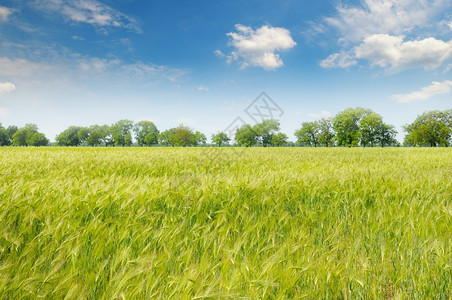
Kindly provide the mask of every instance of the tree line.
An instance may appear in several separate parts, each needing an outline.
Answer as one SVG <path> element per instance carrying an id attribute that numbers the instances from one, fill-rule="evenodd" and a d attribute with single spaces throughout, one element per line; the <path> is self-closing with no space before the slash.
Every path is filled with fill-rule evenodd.
<path id="1" fill-rule="evenodd" d="M 294 134 L 297 139 L 295 143 L 288 141 L 288 136 L 280 131 L 280 123 L 275 120 L 266 120 L 255 125 L 245 124 L 237 129 L 234 136 L 235 146 L 249 147 L 254 146 L 323 146 L 327 147 L 336 146 L 345 146 L 349 147 L 360 146 L 367 147 L 382 146 L 400 146 L 399 142 L 395 138 L 397 132 L 393 126 L 384 122 L 382 116 L 369 109 L 359 107 L 345 109 L 334 116 L 311 122 L 303 122 Z M 186 126 L 182 125 L 160 132 L 152 121 L 142 121 L 135 123 L 129 120 L 121 120 L 111 125 L 71 126 L 66 129 L 56 136 L 56 146 L 130 146 L 134 144 L 141 146 L 151 146 L 155 145 L 170 146 L 192 146 L 207 145 L 207 139 L 205 135 Z M 441 146 L 448 147 L 452 142 L 452 109 L 443 111 L 436 110 L 426 112 L 417 117 L 414 122 L 403 127 L 406 134 L 403 144 L 407 146 Z M 15 126 L 3 127 L 0 122 L 0 146 L 48 146 L 49 141 L 44 134 L 39 132 L 37 126 L 33 124 L 28 124 L 21 128 Z M 211 135 L 212 145 L 219 146 L 230 145 L 231 137 L 222 131 Z"/>
<path id="2" fill-rule="evenodd" d="M 138 146 L 150 146 L 154 145 L 175 146 L 197 146 L 201 144 L 206 144 L 207 139 L 201 132 L 195 131 L 188 127 L 183 125 L 160 132 L 152 121 L 142 121 L 135 123 L 129 120 L 121 120 L 111 125 L 92 125 L 88 127 L 71 126 L 56 136 L 56 144 L 60 146 L 76 146 L 81 145 L 96 146 L 100 145 L 105 146 L 132 146 L 134 137 Z"/>
<path id="3" fill-rule="evenodd" d="M 49 140 L 45 136 L 44 134 L 38 131 L 38 127 L 34 124 L 27 124 L 22 128 L 12 125 L 4 128 L 0 122 L 0 146 L 46 146 L 49 144 Z"/>

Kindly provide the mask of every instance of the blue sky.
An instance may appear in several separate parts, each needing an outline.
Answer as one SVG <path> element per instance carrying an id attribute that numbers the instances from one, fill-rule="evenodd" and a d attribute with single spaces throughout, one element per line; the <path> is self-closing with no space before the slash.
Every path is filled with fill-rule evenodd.
<path id="1" fill-rule="evenodd" d="M 294 141 L 293 133 L 303 122 L 334 114 L 348 107 L 366 107 L 380 113 L 385 121 L 396 126 L 399 140 L 403 138 L 402 126 L 426 110 L 452 108 L 452 2 L 444 0 L 283 1 L 206 1 L 62 0 L 3 0 L 0 4 L 0 121 L 4 126 L 34 123 L 51 139 L 70 125 L 110 124 L 121 119 L 154 121 L 160 130 L 183 124 L 203 132 L 209 137 L 213 133 L 225 130 L 238 116 L 248 123 L 255 123 L 244 111 L 264 90 L 284 112 L 280 118 L 281 128 Z"/>

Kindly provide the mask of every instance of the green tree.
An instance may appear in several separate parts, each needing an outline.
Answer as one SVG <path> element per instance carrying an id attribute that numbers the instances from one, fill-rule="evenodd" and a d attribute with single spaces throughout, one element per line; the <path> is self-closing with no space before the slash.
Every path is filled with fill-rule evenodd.
<path id="1" fill-rule="evenodd" d="M 230 141 L 231 140 L 227 134 L 223 132 L 219 132 L 217 133 L 212 135 L 211 139 L 213 144 L 218 145 L 218 147 L 221 147 L 221 145 L 226 144 L 228 144 Z"/>
<path id="2" fill-rule="evenodd" d="M 0 146 L 8 146 L 10 144 L 9 139 L 9 135 L 7 129 L 3 127 L 1 123 L 0 124 Z"/>
<path id="3" fill-rule="evenodd" d="M 432 147 L 441 146 L 439 145 L 445 146 L 449 146 L 449 142 L 451 135 L 451 130 L 445 123 L 438 120 L 432 119 L 427 119 L 424 123 L 419 125 L 415 131 L 413 132 L 415 145 L 428 145 Z"/>
<path id="4" fill-rule="evenodd" d="M 34 124 L 26 124 L 25 127 L 19 129 L 13 134 L 12 139 L 12 146 L 44 146 L 48 144 L 48 140 L 44 134 L 38 132 L 38 127 Z"/>
<path id="5" fill-rule="evenodd" d="M 130 132 L 126 134 L 124 138 L 124 142 L 126 146 L 131 146 L 133 142 L 132 136 L 132 132 L 131 134 Z"/>
<path id="6" fill-rule="evenodd" d="M 7 130 L 8 136 L 8 145 L 11 145 L 12 143 L 12 136 L 18 131 L 18 127 L 14 125 L 10 125 L 6 130 Z"/>
<path id="7" fill-rule="evenodd" d="M 100 138 L 104 144 L 106 146 L 110 145 L 114 145 L 114 141 L 112 137 L 112 127 L 106 124 L 104 125 L 99 126 L 98 131 L 99 129 L 99 134 Z"/>
<path id="8" fill-rule="evenodd" d="M 336 133 L 336 140 L 338 145 L 342 145 L 350 147 L 358 145 L 360 138 L 360 130 L 359 126 L 361 120 L 364 116 L 372 113 L 371 109 L 367 109 L 358 107 L 354 109 L 352 108 L 348 108 L 343 111 L 339 113 L 334 117 L 333 122 L 334 129 Z"/>
<path id="9" fill-rule="evenodd" d="M 28 141 L 28 145 L 31 146 L 46 146 L 49 144 L 49 140 L 47 139 L 43 133 L 35 132 L 34 132 L 29 136 Z"/>
<path id="10" fill-rule="evenodd" d="M 450 127 L 448 128 L 452 128 L 452 109 L 451 109 L 444 111 L 445 118 L 443 119 L 445 119 L 445 123 Z"/>
<path id="11" fill-rule="evenodd" d="M 169 146 L 174 146 L 173 142 L 174 140 L 174 136 L 175 128 L 171 128 L 171 129 L 166 130 L 159 134 L 158 138 L 160 144 L 166 146 L 171 145 Z"/>
<path id="12" fill-rule="evenodd" d="M 133 129 L 134 133 L 135 131 L 135 136 L 139 145 L 141 146 L 158 144 L 158 140 L 159 132 L 157 128 L 153 122 L 149 121 L 141 121 L 137 123 L 136 123 Z"/>
<path id="13" fill-rule="evenodd" d="M 124 119 L 117 122 L 111 126 L 111 136 L 114 142 L 114 145 L 123 146 L 132 144 L 132 132 L 131 132 L 134 126 L 133 125 L 133 121 L 128 120 Z"/>
<path id="14" fill-rule="evenodd" d="M 182 125 L 180 125 L 174 129 L 174 133 L 173 135 L 171 144 L 175 146 L 181 146 L 185 147 L 193 144 L 193 137 L 194 133 L 192 129 L 181 124 Z"/>
<path id="15" fill-rule="evenodd" d="M 90 132 L 89 128 L 85 127 L 80 127 L 80 130 L 78 132 L 78 137 L 81 145 L 82 144 L 87 143 L 87 139 L 89 138 Z"/>
<path id="16" fill-rule="evenodd" d="M 278 133 L 277 133 L 272 136 L 271 143 L 274 146 L 279 147 L 287 144 L 288 142 L 288 136 L 285 134 L 280 132 Z"/>
<path id="17" fill-rule="evenodd" d="M 203 145 L 206 144 L 207 140 L 206 136 L 202 133 L 198 131 L 195 131 L 191 138 L 191 145 L 197 146 L 203 144 Z"/>
<path id="18" fill-rule="evenodd" d="M 404 144 L 415 146 L 429 146 L 433 147 L 440 146 L 449 146 L 451 142 L 452 132 L 451 124 L 452 115 L 451 110 L 441 111 L 435 110 L 426 112 L 417 117 L 413 123 L 404 126 L 404 129 L 407 133 L 404 140 Z"/>
<path id="19" fill-rule="evenodd" d="M 294 134 L 297 138 L 297 143 L 309 146 L 313 146 L 315 147 L 318 145 L 319 141 L 319 126 L 318 122 L 313 121 L 315 122 L 303 122 L 300 129 L 296 130 Z"/>
<path id="20" fill-rule="evenodd" d="M 101 144 L 102 140 L 101 139 L 102 137 L 99 130 L 100 126 L 98 125 L 91 125 L 88 129 L 87 127 L 88 134 L 88 138 L 87 136 L 86 141 L 87 145 L 91 146 L 95 146 Z"/>
<path id="21" fill-rule="evenodd" d="M 389 145 L 397 143 L 397 141 L 395 137 L 397 133 L 394 126 L 382 122 L 379 128 L 378 127 L 377 141 L 380 143 L 381 147 L 389 146 Z"/>
<path id="22" fill-rule="evenodd" d="M 383 123 L 382 116 L 374 112 L 364 115 L 361 119 L 359 124 L 360 136 L 360 143 L 365 147 L 370 144 L 373 147 L 378 140 L 378 135 Z"/>
<path id="23" fill-rule="evenodd" d="M 258 138 L 258 134 L 256 133 L 251 125 L 247 124 L 245 124 L 236 130 L 235 136 L 235 140 L 238 145 L 242 146 L 249 147 L 255 144 Z"/>
<path id="24" fill-rule="evenodd" d="M 194 132 L 191 128 L 183 125 L 179 125 L 178 127 L 169 129 L 163 132 L 159 136 L 159 142 L 163 145 L 180 146 L 184 147 L 189 146 L 195 146 L 206 143 L 206 139 L 205 135 L 198 131 Z"/>
<path id="25" fill-rule="evenodd" d="M 79 137 L 79 132 L 82 128 L 83 127 L 75 126 L 71 126 L 59 134 L 55 137 L 56 143 L 60 146 L 77 146 L 81 144 L 81 141 Z"/>
<path id="26" fill-rule="evenodd" d="M 256 141 L 260 143 L 265 147 L 270 144 L 271 144 L 272 137 L 279 129 L 280 124 L 277 120 L 273 120 L 269 119 L 270 120 L 264 120 L 264 121 L 253 126 L 252 129 L 256 134 Z"/>
<path id="27" fill-rule="evenodd" d="M 28 131 L 24 128 L 23 128 L 16 131 L 12 138 L 12 145 L 15 146 L 27 146 L 27 135 Z"/>
<path id="28" fill-rule="evenodd" d="M 323 118 L 318 121 L 318 127 L 319 131 L 318 136 L 319 144 L 325 145 L 327 147 L 332 146 L 334 145 L 335 131 L 334 133 L 333 118 L 331 117 L 327 118 Z"/>

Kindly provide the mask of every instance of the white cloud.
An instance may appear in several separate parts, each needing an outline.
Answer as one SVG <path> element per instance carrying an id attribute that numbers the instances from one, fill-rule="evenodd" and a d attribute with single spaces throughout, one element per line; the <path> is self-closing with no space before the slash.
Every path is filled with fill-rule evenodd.
<path id="1" fill-rule="evenodd" d="M 350 55 L 346 53 L 342 52 L 343 53 L 336 53 L 331 55 L 327 58 L 323 60 L 319 63 L 322 68 L 347 68 L 351 66 L 355 65 L 359 62 Z"/>
<path id="2" fill-rule="evenodd" d="M 319 113 L 309 113 L 308 116 L 315 119 L 319 119 L 332 117 L 332 114 L 330 112 L 326 111 L 322 111 Z"/>
<path id="3" fill-rule="evenodd" d="M 420 90 L 407 94 L 399 94 L 391 96 L 390 98 L 397 101 L 401 103 L 408 103 L 426 100 L 436 95 L 446 94 L 449 93 L 452 87 L 452 81 L 448 80 L 444 80 L 446 81 L 440 82 L 434 81 L 430 86 L 424 87 Z"/>
<path id="4" fill-rule="evenodd" d="M 1 6 L 0 6 L 0 22 L 4 22 L 8 21 L 9 14 L 10 16 L 12 12 L 9 8 Z"/>
<path id="5" fill-rule="evenodd" d="M 217 49 L 217 50 L 214 51 L 214 53 L 217 57 L 224 58 L 225 56 L 222 52 L 222 51 Z"/>
<path id="6" fill-rule="evenodd" d="M 101 58 L 90 57 L 88 58 L 79 59 L 78 61 L 78 65 L 81 70 L 88 71 L 95 71 L 97 72 L 105 70 L 110 67 L 120 64 L 122 62 L 118 59 L 105 59 Z"/>
<path id="7" fill-rule="evenodd" d="M 84 41 L 86 39 L 81 37 L 80 36 L 74 35 L 73 35 L 72 38 L 74 40 Z"/>
<path id="8" fill-rule="evenodd" d="M 440 25 L 448 24 L 452 30 L 451 24 L 443 19 L 444 12 L 452 7 L 452 2 L 443 0 L 360 0 L 359 4 L 355 5 L 340 4 L 336 6 L 336 16 L 324 18 L 324 22 L 331 28 L 336 29 L 339 34 L 339 44 L 342 51 L 331 55 L 319 64 L 324 68 L 347 68 L 358 63 L 359 58 L 367 60 L 373 65 L 391 69 L 397 71 L 408 68 L 416 68 L 420 67 L 428 70 L 437 68 L 446 60 L 452 57 L 451 50 L 451 42 L 443 41 L 432 36 L 434 32 L 440 34 Z M 404 41 L 407 36 L 409 41 Z"/>
<path id="9" fill-rule="evenodd" d="M 4 57 L 0 57 L 0 75 L 9 77 L 22 82 L 38 84 L 42 83 L 46 84 L 65 81 L 72 82 L 75 80 L 86 80 L 90 82 L 101 82 L 105 81 L 110 82 L 132 84 L 149 84 L 154 83 L 163 79 L 174 82 L 187 73 L 187 70 L 141 62 L 131 63 L 125 63 L 118 59 L 108 59 L 85 56 L 76 53 L 72 53 L 66 57 L 64 56 L 57 56 L 53 58 L 53 63 L 41 62 L 35 62 L 23 59 L 11 59 Z"/>
<path id="10" fill-rule="evenodd" d="M 4 82 L 6 83 L 0 83 L 0 97 L 15 90 L 16 88 L 14 84 L 9 82 Z"/>
<path id="11" fill-rule="evenodd" d="M 452 41 L 446 42 L 432 38 L 422 39 L 424 40 L 404 41 L 404 36 L 393 36 L 385 34 L 378 34 L 367 37 L 362 44 L 355 48 L 356 57 L 360 59 L 366 59 L 370 61 L 372 65 L 377 65 L 381 67 L 390 67 L 394 69 L 399 69 L 423 67 L 426 69 L 434 69 L 440 66 L 446 60 L 452 57 Z"/>
<path id="12" fill-rule="evenodd" d="M 121 27 L 140 32 L 137 22 L 132 18 L 109 6 L 101 3 L 96 0 L 43 0 L 41 1 L 36 1 L 36 6 L 42 10 L 51 13 L 57 12 L 68 18 L 71 21 L 91 24 L 102 27 L 110 26 L 113 27 Z"/>
<path id="13" fill-rule="evenodd" d="M 120 63 L 117 68 L 113 68 L 109 70 L 109 75 L 114 77 L 118 71 L 122 73 L 126 80 L 128 79 L 134 81 L 140 82 L 141 81 L 147 81 L 148 83 L 160 78 L 165 79 L 171 82 L 175 82 L 181 77 L 187 74 L 189 72 L 185 69 L 175 68 L 150 63 L 136 62 L 138 63 L 128 64 Z"/>
<path id="14" fill-rule="evenodd" d="M 341 40 L 352 41 L 357 42 L 371 35 L 384 33 L 391 34 L 402 34 L 412 30 L 415 28 L 429 25 L 433 19 L 451 5 L 450 1 L 438 0 L 361 0 L 360 6 L 346 6 L 341 4 L 336 7 L 337 13 L 336 17 L 331 17 L 325 18 L 326 23 L 338 30 L 341 35 Z"/>
<path id="15" fill-rule="evenodd" d="M 209 88 L 208 87 L 204 85 L 201 85 L 197 87 L 198 91 L 205 92 L 209 91 Z"/>
<path id="16" fill-rule="evenodd" d="M 173 83 L 188 72 L 183 69 L 173 68 L 166 66 L 157 65 L 149 63 L 138 62 L 130 64 L 125 63 L 118 59 L 108 59 L 92 57 L 88 57 L 75 60 L 78 65 L 79 71 L 82 71 L 81 76 L 86 76 L 98 79 L 102 79 L 114 81 L 119 79 L 123 82 L 130 81 L 134 83 L 150 83 L 159 79 L 165 79 Z"/>
<path id="17" fill-rule="evenodd" d="M 250 27 L 238 24 L 234 26 L 238 32 L 231 32 L 226 34 L 232 38 L 231 45 L 236 48 L 231 54 L 227 56 L 228 63 L 231 63 L 232 61 L 241 60 L 241 67 L 244 68 L 251 66 L 261 67 L 267 70 L 275 69 L 281 67 L 284 63 L 277 52 L 279 51 L 291 49 L 296 45 L 291 36 L 290 31 L 284 28 L 265 25 L 255 30 Z M 222 55 L 221 51 L 215 51 L 217 56 Z"/>
<path id="18" fill-rule="evenodd" d="M 6 57 L 0 57 L 0 75 L 17 78 L 18 77 L 39 77 L 43 75 L 51 73 L 50 71 L 55 71 L 55 67 L 49 64 L 43 63 L 37 63 L 24 59 L 10 59 Z"/>

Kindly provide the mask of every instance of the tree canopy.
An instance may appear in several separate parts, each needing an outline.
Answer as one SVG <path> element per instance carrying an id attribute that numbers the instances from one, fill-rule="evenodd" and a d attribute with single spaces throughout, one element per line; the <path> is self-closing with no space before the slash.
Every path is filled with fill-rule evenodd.
<path id="1" fill-rule="evenodd" d="M 312 146 L 316 147 L 318 145 L 319 141 L 319 124 L 316 122 L 304 122 L 301 124 L 301 128 L 297 130 L 294 134 L 297 138 L 297 143 L 307 146 Z"/>
<path id="2" fill-rule="evenodd" d="M 153 122 L 149 121 L 140 121 L 134 125 L 133 130 L 135 133 L 136 138 L 137 142 L 140 146 L 144 146 L 144 145 L 148 146 L 156 144 L 158 144 L 158 139 L 159 131 Z"/>
<path id="3" fill-rule="evenodd" d="M 16 130 L 10 130 L 15 133 L 11 137 L 11 145 L 16 146 L 45 146 L 49 144 L 49 140 L 45 136 L 44 134 L 38 131 L 38 127 L 34 124 L 26 124 L 25 126 Z"/>
<path id="4" fill-rule="evenodd" d="M 221 147 L 221 145 L 228 144 L 230 141 L 231 140 L 227 134 L 223 132 L 219 132 L 217 133 L 212 135 L 211 138 L 213 144 L 219 146 L 217 147 Z"/>
<path id="5" fill-rule="evenodd" d="M 114 145 L 121 146 L 126 146 L 124 145 L 130 146 L 132 143 L 132 137 L 133 121 L 132 121 L 125 119 L 117 122 L 111 126 L 111 135 Z"/>
<path id="6" fill-rule="evenodd" d="M 435 110 L 426 112 L 417 117 L 413 123 L 404 126 L 404 129 L 407 133 L 404 140 L 404 144 L 414 146 L 428 146 L 432 147 L 441 146 L 449 147 L 452 141 L 452 109 L 444 111 Z"/>
<path id="7" fill-rule="evenodd" d="M 197 146 L 201 144 L 205 144 L 207 139 L 205 135 L 198 131 L 192 131 L 194 130 L 184 125 L 180 125 L 177 127 L 168 129 L 160 134 L 158 138 L 159 142 L 163 145 L 178 146 L 186 147 L 187 146 Z"/>
<path id="8" fill-rule="evenodd" d="M 274 142 L 272 142 L 274 137 L 278 133 L 280 125 L 278 121 L 269 119 L 257 124 L 253 126 L 249 124 L 245 124 L 236 130 L 235 139 L 236 143 L 241 146 L 249 147 L 255 145 L 261 145 L 264 147 L 271 145 L 275 143 L 281 143 L 284 136 L 279 135 L 276 137 Z"/>
<path id="9" fill-rule="evenodd" d="M 338 145 L 349 146 L 349 147 L 358 145 L 360 138 L 360 127 L 359 129 L 361 119 L 365 116 L 374 113 L 369 109 L 359 107 L 357 108 L 348 108 L 339 113 L 334 117 L 333 122 L 333 126 L 336 133 L 336 140 Z"/>

